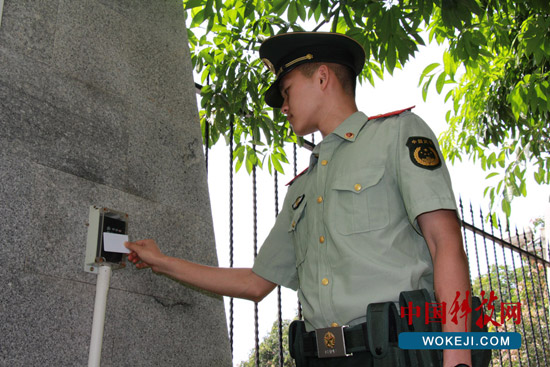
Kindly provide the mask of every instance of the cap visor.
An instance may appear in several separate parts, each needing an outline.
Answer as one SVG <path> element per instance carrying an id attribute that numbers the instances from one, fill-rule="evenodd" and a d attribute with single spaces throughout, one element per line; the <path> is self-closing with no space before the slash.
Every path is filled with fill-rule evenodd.
<path id="1" fill-rule="evenodd" d="M 270 107 L 277 108 L 281 108 L 282 105 L 284 100 L 283 99 L 280 93 L 279 86 L 279 82 L 277 79 L 270 87 L 266 92 L 265 95 L 265 101 Z"/>

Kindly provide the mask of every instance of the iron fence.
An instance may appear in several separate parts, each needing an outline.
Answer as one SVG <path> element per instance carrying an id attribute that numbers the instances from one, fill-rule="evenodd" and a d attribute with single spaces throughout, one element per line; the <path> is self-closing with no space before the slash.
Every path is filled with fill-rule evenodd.
<path id="1" fill-rule="evenodd" d="M 481 210 L 476 214 L 471 204 L 465 209 L 461 199 L 459 205 L 462 222 L 464 245 L 468 256 L 470 268 L 470 279 L 474 293 L 485 295 L 487 302 L 485 312 L 491 314 L 494 321 L 488 323 L 489 331 L 518 332 L 522 335 L 522 347 L 518 350 L 493 350 L 492 366 L 550 366 L 550 327 L 548 314 L 550 307 L 548 279 L 548 269 L 550 265 L 545 239 L 541 231 L 525 230 L 520 231 L 508 223 L 502 224 L 501 221 L 490 216 L 485 216 Z M 506 321 L 507 305 L 517 305 L 513 317 Z M 495 302 L 489 302 L 491 293 Z"/>

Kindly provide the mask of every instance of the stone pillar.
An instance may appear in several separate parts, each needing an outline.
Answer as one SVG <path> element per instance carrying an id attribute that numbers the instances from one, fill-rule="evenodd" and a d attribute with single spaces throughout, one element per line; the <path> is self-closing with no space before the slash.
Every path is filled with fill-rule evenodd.
<path id="1" fill-rule="evenodd" d="M 129 239 L 155 238 L 166 253 L 210 265 L 217 264 L 201 137 L 181 0 L 4 0 L 0 32 L 0 280 L 0 366 L 83 366 L 87 364 L 97 276 L 83 271 L 89 206 L 95 205 L 129 213 Z M 231 366 L 231 359 L 222 299 L 187 287 L 147 270 L 139 271 L 131 266 L 113 272 L 108 298 L 101 366 Z"/>

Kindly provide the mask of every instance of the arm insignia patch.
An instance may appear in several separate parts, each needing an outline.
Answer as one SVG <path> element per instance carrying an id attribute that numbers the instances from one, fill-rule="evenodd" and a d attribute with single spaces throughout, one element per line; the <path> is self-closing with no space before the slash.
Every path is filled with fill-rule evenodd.
<path id="1" fill-rule="evenodd" d="M 413 163 L 418 167 L 431 170 L 435 170 L 441 166 L 441 160 L 438 153 L 432 140 L 424 137 L 410 137 L 407 141 L 406 145 L 409 149 L 410 158 Z"/>

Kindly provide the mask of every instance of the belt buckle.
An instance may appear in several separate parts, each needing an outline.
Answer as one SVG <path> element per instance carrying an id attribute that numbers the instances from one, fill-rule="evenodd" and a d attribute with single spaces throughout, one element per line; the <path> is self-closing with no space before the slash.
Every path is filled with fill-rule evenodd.
<path id="1" fill-rule="evenodd" d="M 318 354 L 318 358 L 325 358 L 344 357 L 351 356 L 354 354 L 348 354 L 346 350 L 344 333 L 344 329 L 348 326 L 341 326 L 337 327 L 333 327 L 317 329 L 315 330 L 317 347 Z"/>

